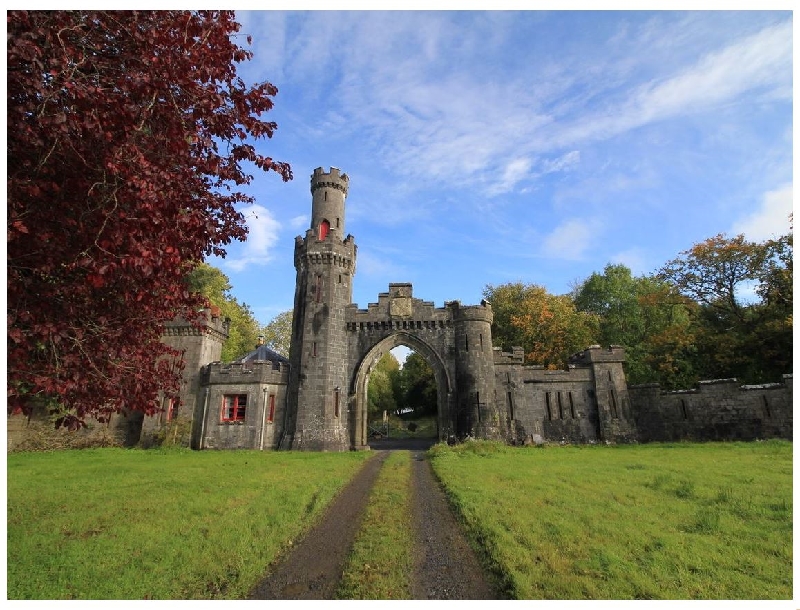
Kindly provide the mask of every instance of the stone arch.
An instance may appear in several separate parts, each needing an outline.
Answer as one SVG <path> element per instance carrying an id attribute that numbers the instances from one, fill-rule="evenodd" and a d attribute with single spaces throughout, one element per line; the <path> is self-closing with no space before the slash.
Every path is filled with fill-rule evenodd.
<path id="1" fill-rule="evenodd" d="M 366 352 L 362 359 L 354 365 L 349 391 L 353 403 L 354 424 L 351 429 L 352 436 L 351 441 L 354 448 L 366 446 L 368 438 L 367 421 L 368 414 L 367 387 L 368 378 L 373 368 L 384 354 L 401 345 L 405 345 L 423 356 L 433 371 L 437 389 L 437 424 L 439 440 L 446 440 L 452 429 L 451 399 L 454 386 L 445 359 L 425 341 L 413 333 L 405 331 L 397 331 L 376 341 Z"/>

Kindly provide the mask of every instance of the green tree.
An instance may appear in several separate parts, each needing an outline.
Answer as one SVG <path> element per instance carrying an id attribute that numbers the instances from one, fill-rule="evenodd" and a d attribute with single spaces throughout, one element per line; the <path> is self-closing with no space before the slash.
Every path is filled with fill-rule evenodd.
<path id="1" fill-rule="evenodd" d="M 384 411 L 396 413 L 398 409 L 395 393 L 396 381 L 399 377 L 400 366 L 397 360 L 391 352 L 387 352 L 381 358 L 370 373 L 367 387 L 368 407 L 371 419 L 381 415 Z"/>
<path id="2" fill-rule="evenodd" d="M 792 234 L 760 243 L 748 241 L 741 235 L 730 238 L 720 234 L 697 244 L 662 267 L 658 276 L 674 285 L 680 292 L 698 303 L 695 319 L 697 343 L 697 367 L 703 377 L 736 377 L 745 382 L 754 382 L 776 380 L 783 374 L 792 370 L 792 317 L 791 312 Z"/>
<path id="3" fill-rule="evenodd" d="M 398 400 L 403 406 L 411 409 L 415 415 L 423 415 L 435 413 L 437 409 L 437 386 L 433 371 L 424 357 L 414 352 L 409 354 L 400 372 L 400 386 L 402 393 L 402 401 Z"/>
<path id="4" fill-rule="evenodd" d="M 206 263 L 200 263 L 185 279 L 190 292 L 199 294 L 206 298 L 210 304 L 219 308 L 223 317 L 230 319 L 229 336 L 223 345 L 221 359 L 225 362 L 229 362 L 255 349 L 261 329 L 251 310 L 247 304 L 239 303 L 237 299 L 230 294 L 231 286 L 229 278 L 219 269 Z"/>
<path id="5" fill-rule="evenodd" d="M 262 335 L 264 336 L 265 344 L 271 349 L 287 358 L 289 357 L 291 343 L 293 316 L 293 311 L 289 310 L 276 315 L 262 330 Z"/>
<path id="6" fill-rule="evenodd" d="M 576 288 L 573 297 L 578 310 L 594 314 L 598 321 L 598 343 L 605 345 L 622 345 L 626 350 L 626 372 L 629 383 L 659 382 L 664 387 L 687 387 L 695 381 L 691 359 L 693 338 L 686 299 L 678 294 L 670 284 L 653 277 L 634 277 L 627 266 L 608 264 L 602 274 L 594 273 Z"/>
<path id="7" fill-rule="evenodd" d="M 551 295 L 544 287 L 514 283 L 497 286 L 486 286 L 483 295 L 492 306 L 495 316 L 493 327 L 493 343 L 505 349 L 518 345 L 524 347 L 526 362 L 544 365 L 550 368 L 564 368 L 570 355 L 596 342 L 597 328 L 597 315 L 577 310 L 571 297 L 567 295 Z"/>
<path id="8" fill-rule="evenodd" d="M 484 298 L 491 304 L 494 318 L 492 326 L 492 332 L 493 344 L 507 351 L 516 346 L 523 346 L 525 341 L 524 336 L 524 330 L 512 324 L 511 320 L 512 316 L 517 314 L 521 308 L 526 294 L 530 287 L 520 282 L 515 282 L 498 285 L 487 285 L 483 291 Z"/>

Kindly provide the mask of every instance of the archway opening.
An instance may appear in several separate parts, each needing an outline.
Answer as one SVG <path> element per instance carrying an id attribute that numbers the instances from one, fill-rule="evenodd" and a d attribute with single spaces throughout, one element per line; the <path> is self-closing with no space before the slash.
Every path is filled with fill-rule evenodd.
<path id="1" fill-rule="evenodd" d="M 354 447 L 368 445 L 377 448 L 388 439 L 395 444 L 406 442 L 414 447 L 433 444 L 451 429 L 449 402 L 451 386 L 446 368 L 440 358 L 429 346 L 410 335 L 399 333 L 384 339 L 371 348 L 355 371 L 354 386 L 356 417 L 354 433 Z"/>
<path id="2" fill-rule="evenodd" d="M 404 345 L 400 345 L 382 355 L 368 377 L 367 384 L 368 425 L 372 439 L 407 439 L 428 440 L 432 443 L 438 439 L 438 388 L 433 369 L 423 355 Z"/>

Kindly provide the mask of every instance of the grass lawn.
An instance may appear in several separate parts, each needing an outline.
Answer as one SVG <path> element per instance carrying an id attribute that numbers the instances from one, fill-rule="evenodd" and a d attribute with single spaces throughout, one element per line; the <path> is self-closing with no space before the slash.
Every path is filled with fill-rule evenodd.
<path id="1" fill-rule="evenodd" d="M 515 448 L 493 443 L 475 442 L 452 447 L 440 444 L 431 450 L 434 469 L 489 564 L 503 577 L 509 596 L 520 599 L 792 599 L 792 442 L 770 441 L 752 443 L 658 444 L 619 446 L 580 446 Z"/>
<path id="2" fill-rule="evenodd" d="M 792 443 L 771 442 L 515 448 L 494 443 L 472 442 L 454 447 L 439 444 L 430 451 L 433 466 L 477 545 L 505 585 L 507 596 L 526 599 L 792 599 Z M 335 494 L 355 473 L 370 452 L 331 453 L 96 449 L 7 455 L 7 587 L 9 599 L 241 599 L 265 572 L 270 562 L 313 524 Z M 407 596 L 408 563 L 413 542 L 406 514 L 410 471 L 408 452 L 398 452 L 387 459 L 373 494 L 340 590 L 341 597 L 383 599 Z"/>
<path id="3" fill-rule="evenodd" d="M 89 449 L 72 451 L 10 454 L 7 459 L 7 594 L 9 599 L 193 599 L 242 598 L 264 573 L 271 561 L 317 520 L 332 497 L 351 478 L 370 453 L 317 453 L 293 452 L 153 450 Z"/>

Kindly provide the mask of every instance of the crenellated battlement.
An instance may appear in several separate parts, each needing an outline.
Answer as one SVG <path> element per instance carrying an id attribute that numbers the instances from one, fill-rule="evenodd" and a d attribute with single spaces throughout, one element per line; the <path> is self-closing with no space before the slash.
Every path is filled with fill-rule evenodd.
<path id="1" fill-rule="evenodd" d="M 614 362 L 625 362 L 625 351 L 624 347 L 616 345 L 612 345 L 607 348 L 603 348 L 599 345 L 591 345 L 583 351 L 577 353 L 570 357 L 569 363 L 574 364 L 583 364 L 605 362 L 611 363 Z"/>
<path id="2" fill-rule="evenodd" d="M 165 323 L 162 335 L 166 337 L 195 336 L 209 336 L 221 342 L 225 341 L 229 335 L 230 319 L 222 317 L 218 307 L 213 307 L 204 310 L 201 315 L 201 319 L 197 322 L 193 323 L 181 317 Z"/>
<path id="3" fill-rule="evenodd" d="M 490 304 L 484 300 L 478 305 L 463 306 L 459 301 L 453 301 L 446 304 L 453 312 L 454 320 L 458 322 L 486 322 L 490 324 L 493 322 L 493 312 Z"/>
<path id="4" fill-rule="evenodd" d="M 349 178 L 346 173 L 342 173 L 338 168 L 331 167 L 329 172 L 325 172 L 322 167 L 315 169 L 311 177 L 311 188 L 312 195 L 317 189 L 325 187 L 336 189 L 347 195 L 349 184 Z"/>
<path id="5" fill-rule="evenodd" d="M 266 361 L 257 361 L 226 363 L 215 362 L 206 366 L 203 371 L 204 383 L 210 385 L 221 384 L 244 383 L 279 384 L 288 384 L 290 366 L 288 362 L 264 360 Z"/>

